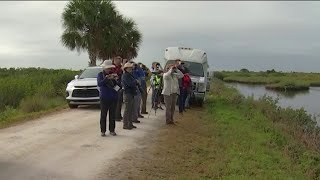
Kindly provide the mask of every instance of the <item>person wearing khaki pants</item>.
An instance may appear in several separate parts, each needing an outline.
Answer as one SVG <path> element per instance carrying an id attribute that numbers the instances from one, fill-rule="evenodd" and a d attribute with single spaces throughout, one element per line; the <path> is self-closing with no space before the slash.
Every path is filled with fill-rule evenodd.
<path id="1" fill-rule="evenodd" d="M 177 94 L 175 93 L 173 94 L 172 94 L 168 96 L 169 95 L 164 95 L 164 99 L 166 106 L 166 123 L 168 124 L 172 124 L 173 122 L 173 117 L 175 110 L 175 106 L 177 99 Z"/>
<path id="2" fill-rule="evenodd" d="M 184 78 L 182 72 L 178 69 L 177 69 L 175 65 L 168 65 L 166 69 L 166 71 L 163 75 L 163 89 L 162 94 L 164 95 L 164 99 L 166 106 L 166 124 L 174 124 L 173 119 L 177 98 L 178 93 L 179 95 L 179 88 L 178 79 Z"/>
<path id="3" fill-rule="evenodd" d="M 122 84 L 124 88 L 124 97 L 125 107 L 123 119 L 123 129 L 131 130 L 132 129 L 137 127 L 132 124 L 133 118 L 133 114 L 137 112 L 134 111 L 134 98 L 137 94 L 137 81 L 133 76 L 132 74 L 133 64 L 129 63 L 126 63 L 123 68 L 124 70 L 124 72 L 122 76 Z"/>

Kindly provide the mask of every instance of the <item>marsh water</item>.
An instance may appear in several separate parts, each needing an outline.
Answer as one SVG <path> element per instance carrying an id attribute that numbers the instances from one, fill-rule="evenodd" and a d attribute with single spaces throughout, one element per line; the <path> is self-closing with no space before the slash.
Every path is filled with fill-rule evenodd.
<path id="1" fill-rule="evenodd" d="M 237 83 L 227 83 L 228 86 L 230 86 L 234 87 L 239 90 L 240 93 L 247 97 L 248 96 L 254 96 L 254 100 L 265 95 L 270 96 L 274 98 L 279 98 L 279 100 L 278 105 L 282 107 L 293 107 L 291 108 L 297 109 L 304 108 L 307 112 L 308 113 L 316 117 L 318 125 L 320 125 L 320 87 L 311 87 L 310 90 L 298 92 L 281 92 L 272 90 L 268 90 L 264 88 L 266 87 L 262 85 L 253 85 Z"/>

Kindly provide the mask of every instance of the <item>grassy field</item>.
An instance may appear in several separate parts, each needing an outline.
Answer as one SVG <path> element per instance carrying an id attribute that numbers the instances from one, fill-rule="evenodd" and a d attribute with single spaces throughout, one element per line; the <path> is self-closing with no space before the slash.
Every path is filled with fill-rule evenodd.
<path id="1" fill-rule="evenodd" d="M 11 69 L 2 68 L 0 71 L 0 128 L 5 127 L 15 122 L 30 118 L 34 116 L 38 116 L 48 111 L 51 112 L 66 106 L 65 93 L 66 84 L 74 78 L 74 75 L 78 73 L 77 71 L 65 70 L 59 70 L 36 68 L 23 68 L 19 69 L 9 68 Z"/>
<path id="2" fill-rule="evenodd" d="M 234 89 L 225 87 L 223 83 L 215 82 L 211 93 L 208 97 L 205 109 L 197 108 L 192 108 L 182 116 L 178 115 L 174 118 L 178 121 L 176 126 L 167 126 L 159 130 L 157 136 L 152 140 L 153 146 L 147 146 L 141 150 L 137 150 L 144 156 L 138 157 L 130 157 L 130 162 L 125 163 L 129 172 L 123 179 L 232 179 L 254 179 L 282 179 L 320 179 L 320 141 L 319 128 L 315 128 L 315 124 L 307 114 L 300 110 L 285 109 L 277 108 L 275 101 L 267 97 L 256 101 L 250 98 L 244 98 Z"/>
<path id="3" fill-rule="evenodd" d="M 236 71 L 232 72 L 223 71 L 221 72 L 215 72 L 216 77 L 227 82 L 235 82 L 253 84 L 265 84 L 267 89 L 271 89 L 285 91 L 291 91 L 308 90 L 310 86 L 320 86 L 320 73 L 287 73 L 271 71 L 263 72 Z"/>

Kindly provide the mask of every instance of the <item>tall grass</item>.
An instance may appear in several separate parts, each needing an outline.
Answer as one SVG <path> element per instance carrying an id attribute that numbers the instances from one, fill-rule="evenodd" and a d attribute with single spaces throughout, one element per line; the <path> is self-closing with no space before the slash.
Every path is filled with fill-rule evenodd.
<path id="1" fill-rule="evenodd" d="M 147 144 L 127 155 L 111 169 L 128 169 L 127 173 L 105 173 L 114 175 L 109 179 L 224 179 L 258 179 L 274 180 L 297 179 L 320 179 L 320 157 L 319 150 L 316 144 L 320 140 L 311 117 L 302 110 L 282 109 L 277 106 L 277 100 L 267 97 L 256 100 L 252 97 L 245 98 L 234 88 L 229 88 L 221 82 L 214 80 L 210 91 L 206 97 L 206 103 L 205 108 L 193 107 L 182 115 L 175 115 L 176 126 L 165 126 L 146 138 Z"/>
<path id="2" fill-rule="evenodd" d="M 59 70 L 39 68 L 12 68 L 8 69 L 4 68 L 0 68 L 0 121 L 10 117 L 14 116 L 14 114 L 24 113 L 35 112 L 52 108 L 60 105 L 65 103 L 63 99 L 65 94 L 65 88 L 68 82 L 70 82 L 78 72 L 69 70 Z"/>
<path id="3" fill-rule="evenodd" d="M 276 148 L 282 150 L 283 154 L 289 157 L 293 163 L 301 165 L 305 174 L 312 179 L 319 179 L 320 175 L 320 129 L 317 125 L 315 118 L 310 115 L 308 115 L 304 109 L 283 108 L 279 106 L 277 100 L 270 97 L 264 96 L 257 100 L 252 97 L 245 98 L 235 88 L 226 88 L 221 82 L 216 81 L 214 87 L 213 85 L 212 94 L 208 98 L 212 106 L 218 101 L 222 104 L 224 100 L 228 104 L 232 104 L 236 110 L 238 110 L 245 114 L 246 119 L 249 121 L 254 121 L 255 127 L 259 129 L 263 132 L 269 133 L 272 132 L 272 140 L 265 145 L 271 148 Z M 272 123 L 272 127 L 269 126 L 270 122 Z"/>

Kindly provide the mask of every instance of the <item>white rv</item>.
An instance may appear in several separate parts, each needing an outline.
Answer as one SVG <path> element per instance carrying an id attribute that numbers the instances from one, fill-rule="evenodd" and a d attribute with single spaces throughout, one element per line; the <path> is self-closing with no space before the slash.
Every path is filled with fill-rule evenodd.
<path id="1" fill-rule="evenodd" d="M 207 59 L 207 55 L 205 51 L 198 49 L 179 47 L 168 47 L 165 51 L 165 64 L 174 64 L 176 59 L 180 59 L 184 62 L 184 66 L 188 68 L 189 69 L 189 73 L 192 81 L 193 96 L 191 99 L 202 106 L 205 98 L 206 91 L 208 90 L 207 87 L 208 79 L 207 74 L 208 76 L 208 69 L 209 67 Z"/>

